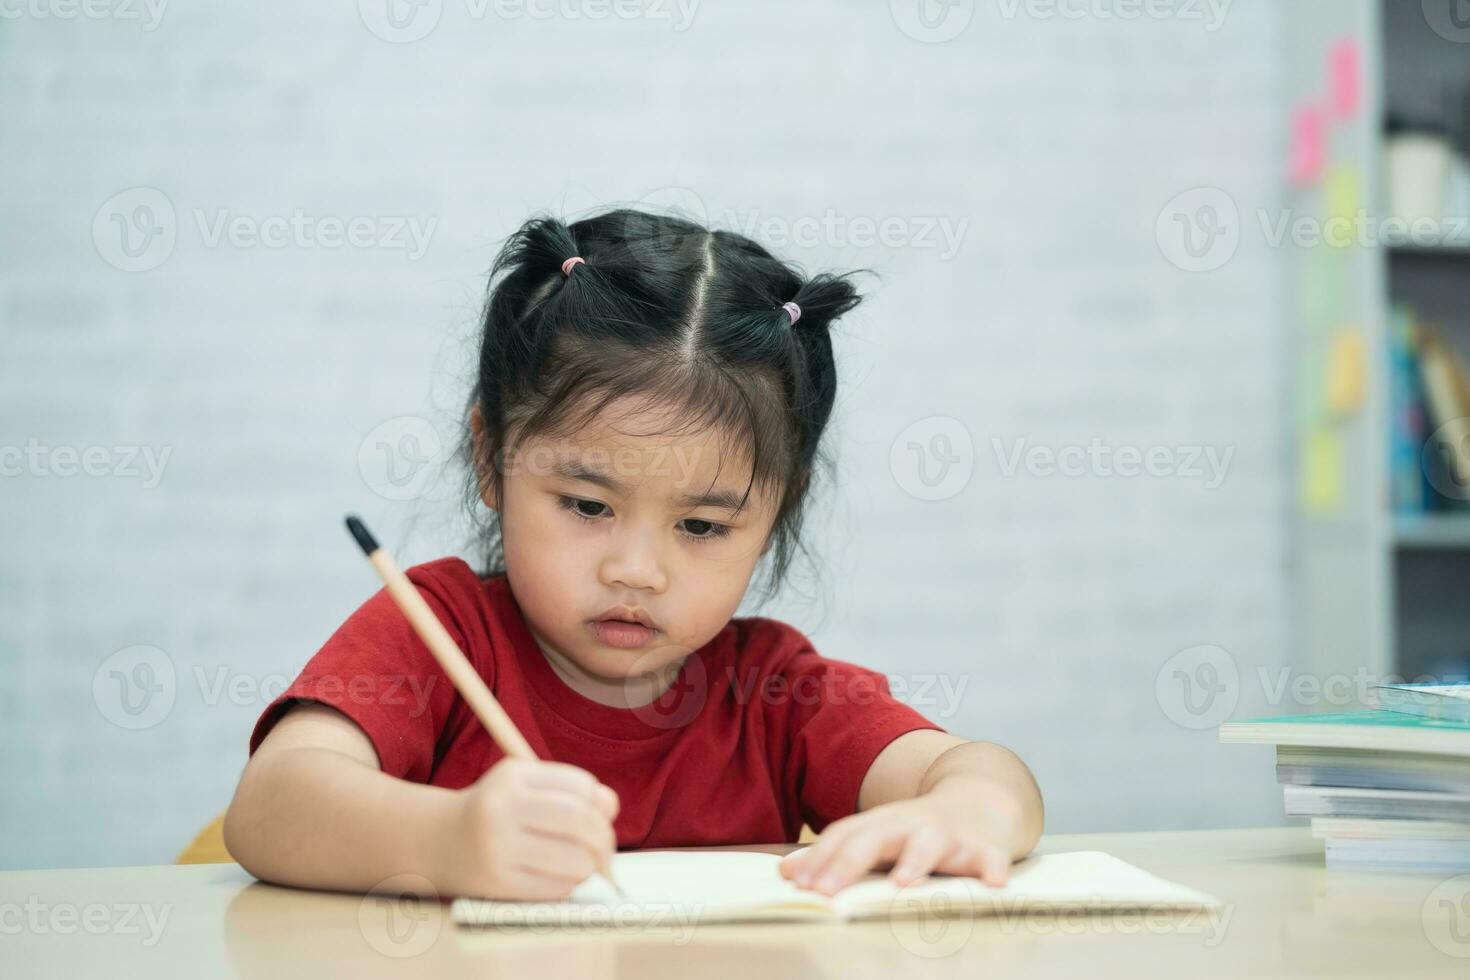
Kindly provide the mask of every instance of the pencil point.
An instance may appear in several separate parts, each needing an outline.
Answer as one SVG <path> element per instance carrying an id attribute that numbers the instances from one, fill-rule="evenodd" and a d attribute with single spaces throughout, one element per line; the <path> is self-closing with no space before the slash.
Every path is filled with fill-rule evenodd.
<path id="1" fill-rule="evenodd" d="M 370 555 L 379 548 L 378 543 L 357 515 L 348 515 L 345 520 L 346 526 L 365 554 Z"/>

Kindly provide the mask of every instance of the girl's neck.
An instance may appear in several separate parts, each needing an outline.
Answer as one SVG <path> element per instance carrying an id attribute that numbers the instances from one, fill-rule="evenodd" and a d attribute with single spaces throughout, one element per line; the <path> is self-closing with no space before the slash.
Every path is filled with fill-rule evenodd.
<path id="1" fill-rule="evenodd" d="M 610 678 L 589 672 L 570 658 L 552 648 L 532 631 L 537 644 L 548 663 L 565 684 L 579 694 L 598 703 L 614 707 L 632 709 L 649 705 L 663 695 L 678 677 L 684 657 L 669 664 L 656 673 L 632 676 L 625 678 Z"/>

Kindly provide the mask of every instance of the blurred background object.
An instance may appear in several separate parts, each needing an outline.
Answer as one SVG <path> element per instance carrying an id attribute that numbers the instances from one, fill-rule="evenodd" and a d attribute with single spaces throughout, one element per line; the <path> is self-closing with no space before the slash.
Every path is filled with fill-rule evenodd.
<path id="1" fill-rule="evenodd" d="M 1446 4 L 1323 0 L 834 2 L 363 0 L 350 4 L 24 1 L 0 8 L 0 106 L 8 147 L 0 162 L 0 780 L 0 868 L 167 862 L 229 802 L 254 720 L 347 614 L 379 587 L 340 527 L 343 513 L 359 510 L 405 564 L 472 548 L 456 460 L 486 273 L 500 240 L 536 210 L 574 218 L 614 205 L 668 210 L 750 235 L 810 271 L 873 268 L 868 302 L 837 329 L 842 391 L 830 439 L 839 469 L 813 500 L 809 542 L 820 563 L 759 612 L 794 622 L 828 655 L 885 670 L 894 691 L 954 733 L 1011 745 L 1039 776 L 1053 832 L 1277 824 L 1282 804 L 1259 755 L 1215 743 L 1222 720 L 1347 706 L 1391 671 L 1463 670 L 1467 658 L 1470 474 L 1453 453 L 1470 326 L 1456 294 L 1470 261 L 1462 191 L 1470 35 Z M 1386 241 L 1388 217 L 1431 218 L 1429 238 Z"/>

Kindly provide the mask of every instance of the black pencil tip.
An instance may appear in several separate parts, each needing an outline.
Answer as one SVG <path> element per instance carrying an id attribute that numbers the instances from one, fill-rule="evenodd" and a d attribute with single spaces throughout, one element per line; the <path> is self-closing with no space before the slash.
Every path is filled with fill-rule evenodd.
<path id="1" fill-rule="evenodd" d="M 378 549 L 379 545 L 358 516 L 354 515 L 348 515 L 345 520 L 346 526 L 365 554 L 370 555 Z"/>

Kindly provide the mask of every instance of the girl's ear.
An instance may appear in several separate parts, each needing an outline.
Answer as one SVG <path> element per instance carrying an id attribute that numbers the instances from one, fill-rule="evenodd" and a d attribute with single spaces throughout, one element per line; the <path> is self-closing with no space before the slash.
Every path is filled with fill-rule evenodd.
<path id="1" fill-rule="evenodd" d="M 477 483 L 482 501 L 492 510 L 499 510 L 498 500 L 495 490 L 490 463 L 490 454 L 486 446 L 485 427 L 480 407 L 477 403 L 471 410 L 470 417 L 473 451 L 472 455 Z"/>

